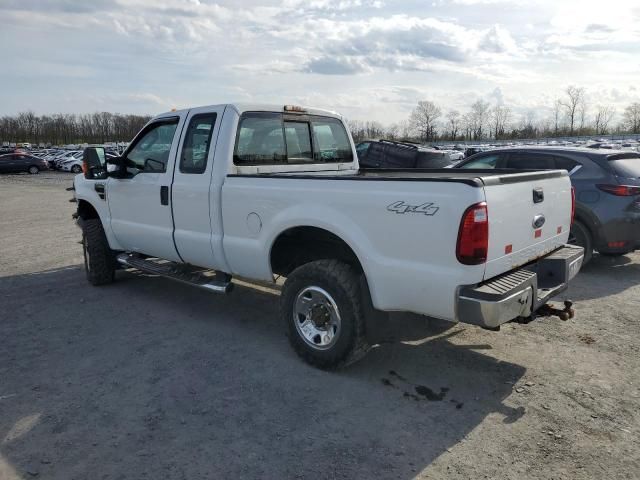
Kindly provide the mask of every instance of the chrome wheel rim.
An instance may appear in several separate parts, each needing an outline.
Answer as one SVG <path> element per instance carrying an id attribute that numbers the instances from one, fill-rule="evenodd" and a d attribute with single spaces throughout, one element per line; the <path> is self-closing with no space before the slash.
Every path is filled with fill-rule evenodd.
<path id="1" fill-rule="evenodd" d="M 301 338 L 311 347 L 318 350 L 326 350 L 332 347 L 338 340 L 341 328 L 341 317 L 336 303 L 328 292 L 319 287 L 310 286 L 301 290 L 295 298 L 293 310 L 293 320 L 297 331 Z"/>
<path id="2" fill-rule="evenodd" d="M 38 173 L 38 171 L 37 167 L 33 167 L 33 166 L 29 168 L 29 172 L 30 174 L 34 174 Z"/>

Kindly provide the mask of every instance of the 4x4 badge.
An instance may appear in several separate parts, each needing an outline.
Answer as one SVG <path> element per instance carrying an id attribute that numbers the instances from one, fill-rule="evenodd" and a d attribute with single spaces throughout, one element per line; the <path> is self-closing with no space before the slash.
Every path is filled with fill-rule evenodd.
<path id="1" fill-rule="evenodd" d="M 397 214 L 414 213 L 418 213 L 426 215 L 431 216 L 435 215 L 439 209 L 436 205 L 435 207 L 433 203 L 429 202 L 418 205 L 411 205 L 407 204 L 402 201 L 398 201 L 389 205 L 387 208 L 388 211 L 394 212 Z"/>

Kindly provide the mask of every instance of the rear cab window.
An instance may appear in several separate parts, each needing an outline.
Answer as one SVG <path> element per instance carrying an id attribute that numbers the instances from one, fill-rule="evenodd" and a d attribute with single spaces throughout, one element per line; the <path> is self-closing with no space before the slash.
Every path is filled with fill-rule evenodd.
<path id="1" fill-rule="evenodd" d="M 261 112 L 245 112 L 240 118 L 233 158 L 236 166 L 320 164 L 353 162 L 353 154 L 350 141 L 345 128 L 340 120 L 332 118 L 313 115 L 285 115 L 281 113 Z"/>

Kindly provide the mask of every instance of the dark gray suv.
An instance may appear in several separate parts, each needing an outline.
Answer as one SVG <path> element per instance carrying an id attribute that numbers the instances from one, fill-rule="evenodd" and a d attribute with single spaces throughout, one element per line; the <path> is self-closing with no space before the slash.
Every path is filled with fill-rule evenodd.
<path id="1" fill-rule="evenodd" d="M 527 170 L 564 169 L 568 171 L 575 191 L 576 203 L 575 215 L 571 230 L 570 242 L 585 247 L 585 263 L 589 261 L 594 250 L 604 255 L 616 256 L 625 254 L 640 248 L 640 154 L 628 151 L 598 150 L 579 148 L 545 147 L 515 147 L 479 153 L 457 164 L 454 168 L 479 169 L 510 169 Z"/>

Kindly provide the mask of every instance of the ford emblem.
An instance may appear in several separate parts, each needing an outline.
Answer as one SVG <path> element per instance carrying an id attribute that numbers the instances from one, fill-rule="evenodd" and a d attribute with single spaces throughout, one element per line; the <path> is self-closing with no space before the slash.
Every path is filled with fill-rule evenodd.
<path id="1" fill-rule="evenodd" d="M 540 214 L 541 215 L 536 215 L 533 219 L 532 225 L 534 229 L 536 229 L 541 228 L 544 224 L 546 220 L 544 215 Z"/>

